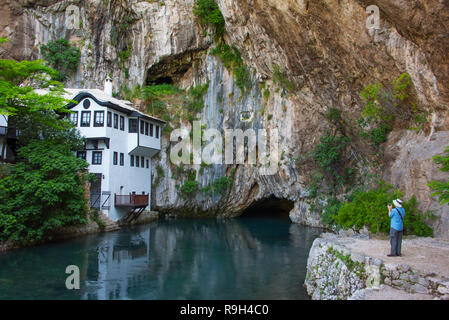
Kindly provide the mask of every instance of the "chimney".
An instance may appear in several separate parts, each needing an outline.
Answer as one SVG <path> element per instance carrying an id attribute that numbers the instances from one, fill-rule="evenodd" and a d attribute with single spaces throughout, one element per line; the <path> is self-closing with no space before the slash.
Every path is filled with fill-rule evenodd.
<path id="1" fill-rule="evenodd" d="M 107 96 L 112 97 L 112 80 L 108 75 L 105 80 L 104 88 L 104 92 Z"/>

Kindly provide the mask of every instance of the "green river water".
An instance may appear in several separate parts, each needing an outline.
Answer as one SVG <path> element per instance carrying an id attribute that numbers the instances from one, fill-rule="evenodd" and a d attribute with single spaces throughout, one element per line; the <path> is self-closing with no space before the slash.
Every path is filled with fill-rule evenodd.
<path id="1" fill-rule="evenodd" d="M 184 219 L 162 220 L 147 225 L 124 229 L 118 232 L 106 233 L 0 253 L 0 299 L 191 299 L 309 299 L 302 285 L 305 279 L 308 253 L 313 240 L 319 235 L 320 230 L 293 224 L 287 219 L 261 217 L 226 220 L 194 220 Z M 77 265 L 80 271 L 80 290 L 68 290 L 65 285 L 67 275 L 65 271 L 68 265 Z"/>

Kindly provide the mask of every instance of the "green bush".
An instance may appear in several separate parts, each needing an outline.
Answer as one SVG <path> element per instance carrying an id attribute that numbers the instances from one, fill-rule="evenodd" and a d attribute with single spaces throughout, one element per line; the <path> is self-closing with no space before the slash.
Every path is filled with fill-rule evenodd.
<path id="1" fill-rule="evenodd" d="M 87 174 L 82 172 L 88 167 L 88 163 L 81 159 L 76 158 L 68 144 L 58 143 L 48 140 L 32 140 L 25 146 L 18 149 L 18 156 L 21 161 L 13 166 L 9 175 L 0 181 L 0 240 L 10 240 L 23 243 L 30 243 L 51 238 L 51 232 L 57 228 L 65 226 L 87 223 L 87 201 L 84 196 L 84 185 L 87 180 Z"/>
<path id="2" fill-rule="evenodd" d="M 410 83 L 410 75 L 406 73 L 402 73 L 399 78 L 393 81 L 391 89 L 385 87 L 379 83 L 370 84 L 361 91 L 360 95 L 365 104 L 365 107 L 358 121 L 361 137 L 369 140 L 373 149 L 377 150 L 380 144 L 387 140 L 387 135 L 391 132 L 395 118 L 394 114 L 399 112 L 395 108 L 408 97 L 408 87 Z"/>
<path id="3" fill-rule="evenodd" d="M 76 72 L 78 67 L 81 54 L 80 49 L 72 46 L 67 40 L 63 39 L 59 39 L 55 41 L 50 41 L 45 45 L 41 45 L 40 49 L 44 59 L 48 62 L 50 66 L 58 71 L 58 74 L 54 78 L 58 81 L 64 81 L 71 73 Z"/>
<path id="4" fill-rule="evenodd" d="M 193 12 L 201 26 L 208 26 L 213 27 L 217 36 L 223 35 L 225 30 L 225 21 L 221 12 L 217 4 L 214 0 L 196 0 L 194 5 Z"/>
<path id="5" fill-rule="evenodd" d="M 326 113 L 325 112 L 324 116 L 330 123 L 334 124 L 339 131 L 343 133 L 345 132 L 346 126 L 341 114 L 341 112 L 338 108 L 330 107 Z"/>
<path id="6" fill-rule="evenodd" d="M 273 70 L 274 68 L 273 75 L 273 82 L 276 84 L 282 89 L 287 92 L 292 92 L 295 88 L 294 84 L 290 81 L 285 71 L 281 69 L 282 68 L 276 65 L 273 65 Z"/>
<path id="7" fill-rule="evenodd" d="M 439 196 L 439 202 L 443 205 L 449 202 L 449 181 L 444 182 L 436 181 L 432 181 L 427 185 L 432 189 L 436 191 L 431 196 Z M 449 145 L 445 151 L 445 156 L 437 156 L 433 158 L 434 162 L 443 166 L 439 169 L 444 172 L 449 172 Z"/>
<path id="8" fill-rule="evenodd" d="M 233 179 L 230 177 L 225 176 L 215 180 L 213 183 L 213 190 L 215 194 L 224 194 L 232 187 L 233 183 Z"/>
<path id="9" fill-rule="evenodd" d="M 199 184 L 197 181 L 193 180 L 188 180 L 184 182 L 184 183 L 179 189 L 183 198 L 185 200 L 193 196 L 199 189 Z"/>
<path id="10" fill-rule="evenodd" d="M 202 85 L 193 86 L 189 88 L 188 93 L 189 99 L 187 107 L 188 111 L 196 113 L 201 111 L 204 107 L 204 101 L 203 96 L 207 93 L 209 86 L 209 82 L 206 83 Z"/>
<path id="11" fill-rule="evenodd" d="M 100 230 L 104 230 L 106 227 L 106 226 L 105 222 L 100 219 L 99 214 L 99 209 L 97 208 L 92 208 L 90 214 L 91 219 L 97 224 Z"/>
<path id="12" fill-rule="evenodd" d="M 403 195 L 399 190 L 395 189 L 381 181 L 377 188 L 368 191 L 362 190 L 357 190 L 349 197 L 348 201 L 342 204 L 336 215 L 331 216 L 329 220 L 334 221 L 336 225 L 348 229 L 353 227 L 358 230 L 366 226 L 373 232 L 377 232 L 388 233 L 390 228 L 390 220 L 388 213 L 387 205 L 392 203 L 393 199 L 401 198 Z M 433 232 L 431 228 L 426 225 L 423 220 L 426 216 L 421 214 L 418 210 L 416 200 L 413 196 L 409 201 L 404 201 L 403 205 L 406 212 L 404 223 L 406 234 L 414 234 L 420 236 L 432 236 Z"/>
<path id="13" fill-rule="evenodd" d="M 341 186 L 346 182 L 345 179 L 344 169 L 345 164 L 344 153 L 346 148 L 349 143 L 350 139 L 342 135 L 337 135 L 325 134 L 320 139 L 320 143 L 315 146 L 311 153 L 312 158 L 319 169 L 320 173 L 324 176 L 332 188 L 337 188 Z"/>
<path id="14" fill-rule="evenodd" d="M 335 218 L 343 204 L 343 203 L 338 200 L 337 198 L 333 197 L 328 199 L 326 203 L 323 207 L 321 211 L 321 220 L 324 224 L 328 225 L 332 225 L 336 223 Z"/>
<path id="15" fill-rule="evenodd" d="M 155 186 L 159 185 L 160 181 L 165 177 L 165 172 L 162 166 L 161 165 L 157 165 L 156 169 L 157 173 L 157 177 L 154 182 Z"/>
<path id="16" fill-rule="evenodd" d="M 146 86 L 145 86 L 142 91 L 143 97 L 150 99 L 154 99 L 161 98 L 168 95 L 173 95 L 178 94 L 183 92 L 183 90 L 178 87 L 171 84 L 154 84 Z"/>

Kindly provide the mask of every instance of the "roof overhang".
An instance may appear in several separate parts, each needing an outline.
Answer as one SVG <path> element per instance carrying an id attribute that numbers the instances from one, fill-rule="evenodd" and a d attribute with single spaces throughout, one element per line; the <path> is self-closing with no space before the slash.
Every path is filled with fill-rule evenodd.
<path id="1" fill-rule="evenodd" d="M 67 109 L 71 109 L 77 105 L 81 101 L 86 98 L 90 98 L 96 102 L 99 106 L 107 107 L 112 109 L 123 113 L 131 117 L 137 117 L 142 118 L 159 123 L 162 125 L 166 125 L 166 122 L 160 119 L 141 113 L 137 111 L 128 109 L 120 106 L 109 101 L 103 101 L 96 98 L 92 93 L 86 92 L 81 92 L 71 99 L 78 102 L 76 104 L 72 102 L 67 105 Z"/>
<path id="2" fill-rule="evenodd" d="M 130 154 L 128 155 L 142 156 L 146 157 L 150 157 L 150 158 L 156 155 L 160 150 L 148 147 L 140 146 L 138 146 L 128 153 Z"/>

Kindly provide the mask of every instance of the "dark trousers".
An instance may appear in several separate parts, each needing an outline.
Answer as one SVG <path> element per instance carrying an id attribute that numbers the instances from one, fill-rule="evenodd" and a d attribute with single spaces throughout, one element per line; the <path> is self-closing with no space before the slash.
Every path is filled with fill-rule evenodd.
<path id="1" fill-rule="evenodd" d="M 401 248 L 403 231 L 398 231 L 393 228 L 390 228 L 390 238 L 391 250 L 390 254 L 398 256 L 401 255 Z"/>

